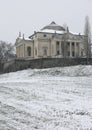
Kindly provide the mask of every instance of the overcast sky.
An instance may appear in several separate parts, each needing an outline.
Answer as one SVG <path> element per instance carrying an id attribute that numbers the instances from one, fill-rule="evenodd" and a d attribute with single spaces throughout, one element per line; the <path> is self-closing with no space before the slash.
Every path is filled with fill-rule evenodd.
<path id="1" fill-rule="evenodd" d="M 60 25 L 66 24 L 69 26 L 69 30 L 72 32 L 77 33 L 82 33 L 84 29 L 85 16 L 88 15 L 90 19 L 90 23 L 92 27 L 92 0 L 0 0 L 0 40 L 2 40 L 14 43 L 18 35 L 19 30 L 20 31 L 25 34 L 25 37 L 27 37 L 33 33 L 34 31 L 38 31 L 40 29 L 44 26 L 49 24 L 53 21 Z"/>

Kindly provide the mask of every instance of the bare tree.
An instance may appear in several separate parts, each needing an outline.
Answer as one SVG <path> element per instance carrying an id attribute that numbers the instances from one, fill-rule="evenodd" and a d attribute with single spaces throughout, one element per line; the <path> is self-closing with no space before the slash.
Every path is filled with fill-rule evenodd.
<path id="1" fill-rule="evenodd" d="M 14 46 L 13 44 L 4 42 L 5 41 L 0 41 L 0 60 L 7 60 L 11 59 L 15 57 Z"/>
<path id="2" fill-rule="evenodd" d="M 87 16 L 86 15 L 85 20 L 84 32 L 85 38 L 86 48 L 87 62 L 88 64 L 89 59 L 91 56 L 91 29 L 89 21 L 89 17 Z"/>

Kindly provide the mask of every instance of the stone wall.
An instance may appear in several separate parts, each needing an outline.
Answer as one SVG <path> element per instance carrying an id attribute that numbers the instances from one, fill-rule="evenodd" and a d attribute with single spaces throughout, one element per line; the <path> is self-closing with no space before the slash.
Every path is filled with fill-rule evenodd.
<path id="1" fill-rule="evenodd" d="M 87 65 L 87 59 L 85 58 L 78 58 L 74 59 L 70 58 L 71 59 L 67 58 L 44 58 L 40 59 L 35 59 L 27 60 L 21 59 L 17 59 L 3 63 L 2 65 L 1 63 L 1 67 L 0 72 L 3 73 L 12 72 L 25 69 L 30 68 L 34 69 L 35 68 L 40 69 L 44 68 L 59 67 L 71 66 L 76 65 L 81 65 L 79 64 L 83 65 Z M 92 57 L 91 59 L 90 57 L 89 62 L 88 64 L 92 65 Z"/>
<path id="2" fill-rule="evenodd" d="M 4 62 L 0 61 L 0 74 L 4 73 L 3 72 Z"/>

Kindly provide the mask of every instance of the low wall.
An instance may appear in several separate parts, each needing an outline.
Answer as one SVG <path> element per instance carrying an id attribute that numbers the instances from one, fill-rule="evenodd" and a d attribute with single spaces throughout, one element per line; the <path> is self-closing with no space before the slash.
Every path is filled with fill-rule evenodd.
<path id="1" fill-rule="evenodd" d="M 0 74 L 4 73 L 3 72 L 4 62 L 0 61 Z"/>
<path id="2" fill-rule="evenodd" d="M 40 69 L 44 68 L 59 67 L 70 66 L 77 65 L 81 65 L 79 64 L 84 65 L 90 64 L 91 66 L 92 64 L 92 58 L 89 59 L 89 61 L 88 63 L 86 58 L 75 58 L 77 59 L 73 58 L 75 59 L 71 58 L 44 58 L 40 59 L 33 59 L 29 60 L 17 59 L 10 61 L 6 62 L 0 66 L 2 66 L 2 71 L 3 73 L 12 72 L 25 69 L 30 68 L 34 69 L 35 68 Z M 1 72 L 1 68 L 0 70 Z"/>

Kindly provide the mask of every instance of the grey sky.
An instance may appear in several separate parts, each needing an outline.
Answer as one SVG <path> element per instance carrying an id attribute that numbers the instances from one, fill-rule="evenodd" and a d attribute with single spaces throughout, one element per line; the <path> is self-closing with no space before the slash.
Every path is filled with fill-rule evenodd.
<path id="1" fill-rule="evenodd" d="M 52 22 L 53 21 L 55 21 L 57 24 L 62 25 L 66 23 L 69 27 L 70 31 L 80 33 L 78 32 L 83 32 L 85 19 L 85 16 L 88 15 L 90 19 L 90 23 L 92 26 L 92 0 L 0 0 L 0 40 L 2 40 L 10 42 L 15 42 L 17 35 L 18 37 L 18 32 L 20 31 L 25 34 L 26 38 L 27 37 L 33 33 L 33 32 L 38 30 L 44 26 Z"/>

